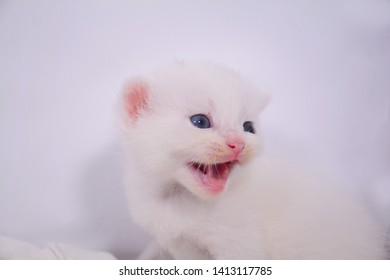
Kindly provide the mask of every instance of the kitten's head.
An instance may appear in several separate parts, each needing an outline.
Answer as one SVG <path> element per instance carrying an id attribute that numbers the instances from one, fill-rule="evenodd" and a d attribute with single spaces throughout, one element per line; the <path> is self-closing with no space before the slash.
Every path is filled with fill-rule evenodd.
<path id="1" fill-rule="evenodd" d="M 124 91 L 122 102 L 122 118 L 125 146 L 149 177 L 155 178 L 164 183 L 173 182 L 185 188 L 194 194 L 202 198 L 208 198 L 216 195 L 223 191 L 233 170 L 250 162 L 260 148 L 258 121 L 259 114 L 267 102 L 267 98 L 248 82 L 244 80 L 236 73 L 220 66 L 209 63 L 177 63 L 162 68 L 149 78 L 129 82 Z"/>

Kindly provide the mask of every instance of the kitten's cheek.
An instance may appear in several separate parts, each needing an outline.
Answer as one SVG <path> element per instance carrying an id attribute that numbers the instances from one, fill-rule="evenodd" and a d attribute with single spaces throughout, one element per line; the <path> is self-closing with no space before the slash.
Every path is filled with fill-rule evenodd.
<path id="1" fill-rule="evenodd" d="M 254 158 L 258 153 L 259 149 L 257 149 L 252 146 L 252 147 L 249 148 L 242 153 L 239 159 L 241 165 L 242 164 L 246 164 L 252 161 Z"/>
<path id="2" fill-rule="evenodd" d="M 249 161 L 263 153 L 263 146 L 260 140 L 256 140 L 249 144 L 246 150 L 245 152 L 244 150 L 243 156 L 245 157 L 245 161 Z"/>

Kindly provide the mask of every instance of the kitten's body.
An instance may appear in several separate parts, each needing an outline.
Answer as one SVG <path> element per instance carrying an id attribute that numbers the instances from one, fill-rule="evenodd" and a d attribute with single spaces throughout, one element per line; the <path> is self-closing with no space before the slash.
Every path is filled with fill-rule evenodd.
<path id="1" fill-rule="evenodd" d="M 378 259 L 384 257 L 384 245 L 380 230 L 364 207 L 357 200 L 338 189 L 302 171 L 264 155 L 257 156 L 261 141 L 256 121 L 267 100 L 251 85 L 236 74 L 221 67 L 210 64 L 176 64 L 161 70 L 147 80 L 130 83 L 125 91 L 122 111 L 124 143 L 128 156 L 128 169 L 133 168 L 132 162 L 136 161 L 138 177 L 129 172 L 126 181 L 126 190 L 133 218 L 139 225 L 154 236 L 162 248 L 176 259 Z M 189 117 L 202 113 L 210 119 L 210 127 L 195 127 Z M 248 121 L 254 122 L 256 135 L 241 125 Z M 228 174 L 227 178 L 218 173 Z"/>

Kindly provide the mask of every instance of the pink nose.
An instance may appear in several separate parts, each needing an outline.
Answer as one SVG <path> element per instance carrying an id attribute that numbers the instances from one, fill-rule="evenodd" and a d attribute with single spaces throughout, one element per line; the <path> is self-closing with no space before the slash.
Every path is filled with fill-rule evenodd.
<path id="1" fill-rule="evenodd" d="M 245 146 L 244 141 L 239 138 L 236 138 L 232 139 L 228 139 L 226 142 L 227 146 L 232 149 L 233 152 L 235 156 L 239 155 L 241 153 Z"/>

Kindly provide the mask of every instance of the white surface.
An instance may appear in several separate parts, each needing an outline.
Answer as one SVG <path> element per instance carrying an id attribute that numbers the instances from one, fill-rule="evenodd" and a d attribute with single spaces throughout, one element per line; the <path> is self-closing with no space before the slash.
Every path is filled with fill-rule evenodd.
<path id="1" fill-rule="evenodd" d="M 274 97 L 263 117 L 264 129 L 269 149 L 306 161 L 326 173 L 355 183 L 356 190 L 373 199 L 379 216 L 389 222 L 390 199 L 390 3 L 386 1 L 305 1 L 293 4 L 280 1 L 194 1 L 187 3 L 180 1 L 42 1 L 0 1 L 0 234 L 32 242 L 41 246 L 55 242 L 67 243 L 90 249 L 108 250 L 121 258 L 134 258 L 146 240 L 128 218 L 121 185 L 121 151 L 118 147 L 114 116 L 115 105 L 122 85 L 128 77 L 147 73 L 159 65 L 177 59 L 199 59 L 220 62 L 239 71 Z"/>
<path id="2" fill-rule="evenodd" d="M 116 259 L 110 254 L 105 252 L 85 250 L 71 246 L 62 244 L 51 244 L 47 247 L 43 249 L 28 243 L 18 240 L 10 238 L 0 236 L 0 260 L 111 260 Z"/>

